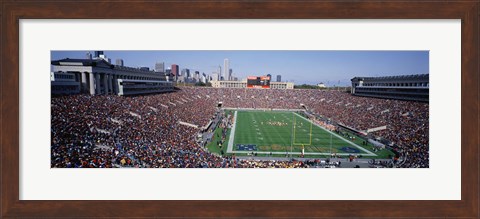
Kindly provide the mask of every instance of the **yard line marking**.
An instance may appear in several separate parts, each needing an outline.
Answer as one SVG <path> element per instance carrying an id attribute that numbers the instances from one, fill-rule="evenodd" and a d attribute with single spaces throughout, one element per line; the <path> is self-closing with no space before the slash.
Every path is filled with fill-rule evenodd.
<path id="1" fill-rule="evenodd" d="M 235 111 L 234 116 L 232 127 L 229 138 L 227 149 L 227 153 L 240 153 L 238 154 L 249 153 L 246 151 L 238 151 L 233 149 L 234 137 L 237 123 L 238 111 Z M 337 137 L 343 141 L 369 154 L 362 153 L 357 155 L 368 156 L 377 156 L 377 155 L 365 149 L 346 139 L 316 124 L 316 126 L 333 135 Z M 279 151 L 273 152 L 267 151 L 256 151 L 256 153 L 261 154 L 286 154 L 286 151 Z M 331 153 L 327 152 L 305 152 L 305 155 L 331 155 Z M 314 123 L 303 117 L 294 112 L 291 112 L 296 116 L 298 116 L 311 123 L 311 125 Z M 336 153 L 337 155 L 346 156 L 350 155 L 350 153 Z M 302 152 L 293 152 L 289 151 L 288 154 L 293 154 L 298 155 Z M 287 118 L 287 122 L 291 122 L 294 120 L 291 118 Z M 256 119 L 256 116 L 250 115 L 250 119 Z M 258 136 L 257 139 L 265 139 L 262 137 Z M 320 141 L 321 139 L 315 138 L 316 141 Z M 264 115 L 260 116 L 264 118 Z M 277 132 L 276 134 L 281 134 Z"/>
<path id="2" fill-rule="evenodd" d="M 341 139 L 353 146 L 354 146 L 363 151 L 367 153 L 368 155 L 373 156 L 377 156 L 377 155 L 356 144 L 338 135 L 337 134 L 330 131 L 319 125 L 315 124 L 313 124 L 320 128 L 324 130 Z M 294 112 L 294 114 L 309 122 L 312 122 L 310 121 Z"/>

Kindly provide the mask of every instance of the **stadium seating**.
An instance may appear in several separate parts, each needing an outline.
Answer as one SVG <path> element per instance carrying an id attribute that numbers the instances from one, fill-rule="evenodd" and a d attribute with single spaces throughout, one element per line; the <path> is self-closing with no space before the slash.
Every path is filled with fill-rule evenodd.
<path id="1" fill-rule="evenodd" d="M 195 137 L 199 129 L 178 123 L 188 123 L 200 127 L 206 126 L 212 119 L 218 109 L 218 103 L 222 102 L 223 107 L 236 108 L 279 109 L 301 109 L 305 106 L 313 113 L 360 130 L 387 125 L 387 129 L 372 133 L 376 137 L 382 137 L 394 143 L 393 147 L 401 154 L 400 167 L 429 167 L 429 113 L 429 104 L 425 103 L 353 96 L 348 93 L 337 91 L 309 90 L 302 89 L 286 90 L 264 89 L 241 89 L 182 87 L 180 91 L 153 95 L 122 97 L 110 95 L 101 96 L 77 95 L 52 97 L 51 139 L 51 167 L 171 167 L 182 168 L 205 167 L 313 167 L 318 166 L 318 160 L 300 161 L 255 161 L 213 154 L 197 144 Z"/>

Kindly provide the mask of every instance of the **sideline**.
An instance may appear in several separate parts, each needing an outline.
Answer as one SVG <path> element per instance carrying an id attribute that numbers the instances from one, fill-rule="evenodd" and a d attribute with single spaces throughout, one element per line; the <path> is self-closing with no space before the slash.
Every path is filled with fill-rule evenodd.
<path id="1" fill-rule="evenodd" d="M 370 151 L 369 151 L 362 147 L 352 142 L 351 141 L 346 139 L 331 131 L 315 123 L 314 122 L 307 119 L 302 116 L 301 116 L 294 112 L 295 115 L 302 118 L 307 121 L 322 129 L 343 140 L 351 145 L 356 147 L 361 150 L 367 153 L 368 154 L 362 154 L 362 156 L 377 156 L 377 155 Z"/>
<path id="2" fill-rule="evenodd" d="M 233 153 L 233 145 L 235 132 L 236 126 L 237 112 L 239 111 L 235 111 L 234 115 L 234 119 L 232 127 L 230 133 L 227 149 L 227 153 Z"/>

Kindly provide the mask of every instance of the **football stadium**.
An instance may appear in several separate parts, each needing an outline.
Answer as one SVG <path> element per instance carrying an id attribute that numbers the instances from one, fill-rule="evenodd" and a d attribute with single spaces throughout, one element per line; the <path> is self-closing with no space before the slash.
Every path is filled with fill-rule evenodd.
<path id="1" fill-rule="evenodd" d="M 351 79 L 351 86 L 340 89 L 298 89 L 288 82 L 273 82 L 270 75 L 252 76 L 243 81 L 235 80 L 214 80 L 211 87 L 193 86 L 179 81 L 177 72 L 161 74 L 153 70 L 124 67 L 118 63 L 114 65 L 102 58 L 52 60 L 51 86 L 52 90 L 51 107 L 51 168 L 343 168 L 429 168 L 429 127 L 428 74 L 375 77 L 356 77 Z"/>

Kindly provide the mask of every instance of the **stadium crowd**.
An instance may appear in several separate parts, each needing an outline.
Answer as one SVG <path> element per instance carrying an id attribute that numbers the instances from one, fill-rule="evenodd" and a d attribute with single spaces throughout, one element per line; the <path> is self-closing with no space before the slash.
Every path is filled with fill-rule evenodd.
<path id="1" fill-rule="evenodd" d="M 211 121 L 217 111 L 219 101 L 224 107 L 239 108 L 247 108 L 306 109 L 315 114 L 359 130 L 364 130 L 386 125 L 388 129 L 372 133 L 377 137 L 388 139 L 402 156 L 400 167 L 429 167 L 428 136 L 428 103 L 413 102 L 352 96 L 346 92 L 298 89 L 290 90 L 260 89 L 240 89 L 184 87 L 175 92 L 151 95 L 124 97 L 109 95 L 102 96 L 78 95 L 52 97 L 51 108 L 52 112 L 51 167 L 207 167 L 312 167 L 315 162 L 288 161 L 258 161 L 244 160 L 229 156 L 222 156 L 211 153 L 197 144 L 196 134 Z"/>

